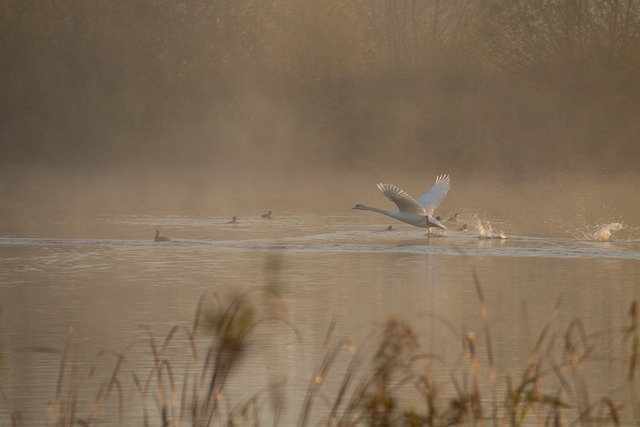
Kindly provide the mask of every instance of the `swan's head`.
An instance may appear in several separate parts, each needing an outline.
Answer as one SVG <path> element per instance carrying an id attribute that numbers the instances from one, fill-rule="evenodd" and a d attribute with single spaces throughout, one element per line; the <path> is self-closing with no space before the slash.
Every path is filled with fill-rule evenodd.
<path id="1" fill-rule="evenodd" d="M 362 210 L 363 209 L 366 207 L 364 204 L 356 204 L 352 209 Z"/>
<path id="2" fill-rule="evenodd" d="M 427 227 L 435 227 L 447 230 L 447 228 L 439 222 L 438 217 L 434 218 L 428 215 L 425 218 L 427 225 Z"/>

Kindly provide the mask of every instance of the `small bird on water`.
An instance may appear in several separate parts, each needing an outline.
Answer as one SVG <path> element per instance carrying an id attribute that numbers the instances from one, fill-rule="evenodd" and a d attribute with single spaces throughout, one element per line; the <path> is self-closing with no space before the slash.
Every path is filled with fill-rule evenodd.
<path id="1" fill-rule="evenodd" d="M 229 224 L 234 224 L 238 223 L 238 218 L 237 216 L 233 216 L 231 220 L 226 223 Z"/>
<path id="2" fill-rule="evenodd" d="M 272 219 L 272 212 L 270 209 L 269 211 L 261 216 L 264 219 Z"/>
<path id="3" fill-rule="evenodd" d="M 156 233 L 154 239 L 155 242 L 163 242 L 170 241 L 170 238 L 169 238 L 165 236 L 161 236 L 159 230 L 156 230 Z"/>

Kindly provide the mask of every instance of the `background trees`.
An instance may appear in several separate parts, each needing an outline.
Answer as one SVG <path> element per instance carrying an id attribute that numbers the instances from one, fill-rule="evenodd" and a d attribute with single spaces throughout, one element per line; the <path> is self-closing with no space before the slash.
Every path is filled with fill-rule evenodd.
<path id="1" fill-rule="evenodd" d="M 61 0 L 47 6 L 34 0 L 7 0 L 0 7 L 0 162 L 107 166 L 111 164 L 251 166 L 262 163 L 367 164 L 389 158 L 393 163 L 422 167 L 433 158 L 451 168 L 510 166 L 602 168 L 636 171 L 640 155 L 640 0 L 370 0 L 305 2 L 297 0 L 150 0 L 145 2 Z"/>

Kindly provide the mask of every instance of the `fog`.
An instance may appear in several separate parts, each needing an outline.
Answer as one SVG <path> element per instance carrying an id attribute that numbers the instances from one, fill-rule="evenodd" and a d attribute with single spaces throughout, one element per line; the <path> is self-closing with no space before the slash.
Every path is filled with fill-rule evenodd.
<path id="1" fill-rule="evenodd" d="M 630 221 L 637 216 L 637 177 L 640 155 L 640 1 L 504 1 L 374 0 L 353 2 L 213 0 L 127 2 L 118 0 L 108 2 L 7 0 L 0 7 L 0 177 L 6 222 L 16 222 L 23 212 L 58 206 L 67 210 L 205 209 L 226 212 L 294 209 L 315 210 L 349 209 L 356 202 L 387 204 L 374 187 L 377 181 L 393 182 L 413 194 L 422 194 L 439 172 L 452 174 L 453 188 L 442 210 L 475 209 L 499 217 L 525 215 L 533 223 L 541 209 L 555 212 L 547 218 L 584 214 L 586 223 L 609 219 Z"/>
<path id="2" fill-rule="evenodd" d="M 387 313 L 396 312 L 430 329 L 429 358 L 455 383 L 454 371 L 475 382 L 476 370 L 466 377 L 467 342 L 472 353 L 477 326 L 478 350 L 493 337 L 500 384 L 512 384 L 499 371 L 520 373 L 527 360 L 536 360 L 535 372 L 571 365 L 577 393 L 566 401 L 562 383 L 553 401 L 567 402 L 579 422 L 599 413 L 634 412 L 634 402 L 619 401 L 622 387 L 597 400 L 588 400 L 583 366 L 562 362 L 604 343 L 604 353 L 595 350 L 596 376 L 588 378 L 591 398 L 621 384 L 634 386 L 621 345 L 637 355 L 627 331 L 629 303 L 638 299 L 640 214 L 640 0 L 3 0 L 0 4 L 0 369 L 3 379 L 3 405 L 16 423 L 32 424 L 29 417 L 58 416 L 49 391 L 78 390 L 73 376 L 94 362 L 65 366 L 54 353 L 36 361 L 24 349 L 72 342 L 65 330 L 75 324 L 79 348 L 110 364 L 122 349 L 116 368 L 108 374 L 114 412 L 117 396 L 149 401 L 151 380 L 175 369 L 177 385 L 182 375 L 177 363 L 158 365 L 158 351 L 138 350 L 141 322 L 158 329 L 160 341 L 173 322 L 190 322 L 202 295 L 233 295 L 254 287 L 271 307 L 282 290 L 292 317 L 277 327 L 258 320 L 257 345 L 245 361 L 237 386 L 256 398 L 281 393 L 272 379 L 287 378 L 289 415 L 297 410 L 320 353 L 330 354 L 327 327 L 337 325 L 336 337 L 356 337 Z M 459 211 L 465 221 L 491 222 L 500 238 L 486 239 L 471 222 L 468 233 L 452 222 L 446 238 L 425 238 L 425 231 L 374 213 L 351 210 L 356 203 L 395 210 L 375 186 L 379 182 L 393 183 L 415 197 L 425 193 L 439 174 L 450 174 L 452 187 L 435 213 L 446 218 Z M 516 361 L 512 356 L 533 347 L 531 330 L 549 337 L 548 351 Z M 143 393 L 131 363 L 145 364 L 152 353 L 155 362 Z M 554 332 L 555 301 L 564 301 L 559 314 L 570 320 L 567 332 Z M 609 224 L 616 234 L 593 238 L 596 227 Z M 485 290 L 494 328 L 489 335 L 483 298 Z M 454 333 L 439 350 L 440 325 Z M 156 229 L 173 241 L 153 242 Z M 199 400 L 179 396 L 186 410 Z M 103 413 L 75 419 L 102 422 Z M 270 381 L 260 387 L 253 370 Z M 91 368 L 91 381 L 104 378 Z M 273 221 L 260 217 L 271 209 Z M 240 224 L 226 224 L 236 214 Z"/>

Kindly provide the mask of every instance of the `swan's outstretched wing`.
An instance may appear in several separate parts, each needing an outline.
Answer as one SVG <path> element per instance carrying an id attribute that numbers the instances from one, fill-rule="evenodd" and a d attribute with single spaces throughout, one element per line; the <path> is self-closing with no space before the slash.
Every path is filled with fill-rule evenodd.
<path id="1" fill-rule="evenodd" d="M 417 199 L 417 202 L 422 205 L 428 214 L 432 215 L 434 210 L 443 200 L 450 188 L 450 179 L 449 175 L 437 175 L 435 183 L 427 192 Z"/>
<path id="2" fill-rule="evenodd" d="M 425 208 L 414 199 L 401 189 L 391 184 L 378 183 L 377 186 L 382 193 L 389 199 L 396 204 L 401 212 L 416 214 L 422 216 L 426 215 Z"/>

